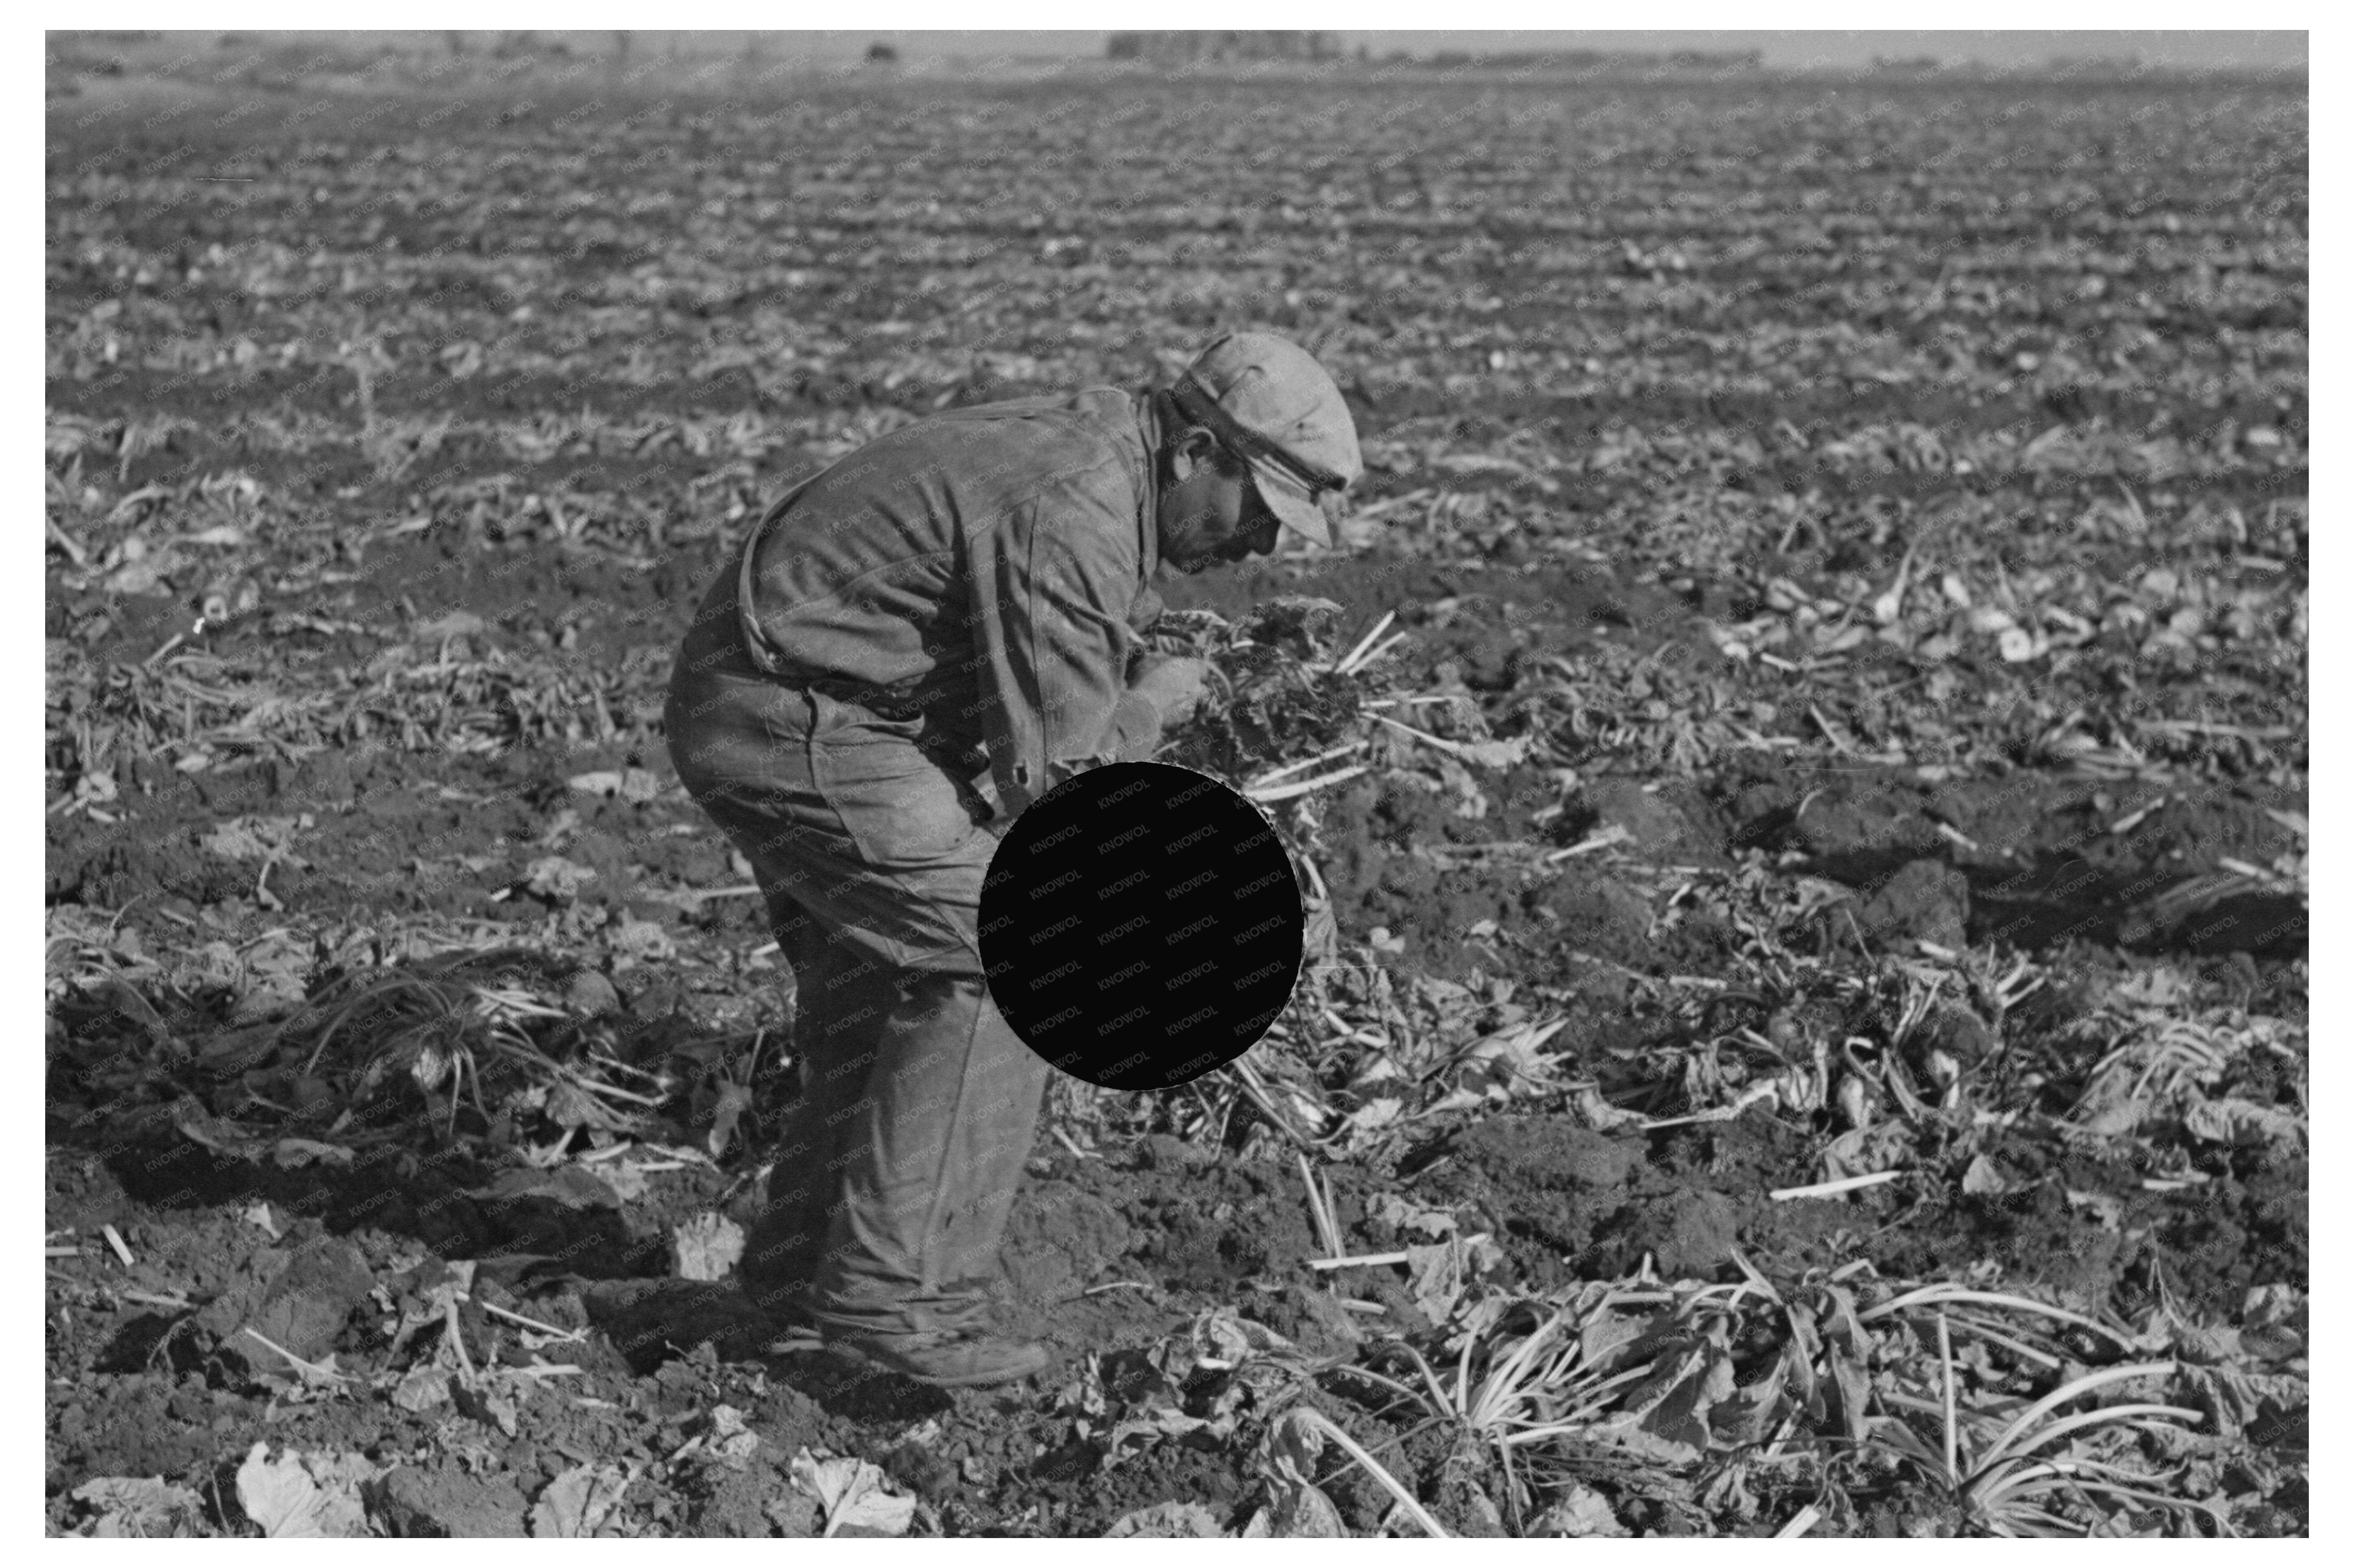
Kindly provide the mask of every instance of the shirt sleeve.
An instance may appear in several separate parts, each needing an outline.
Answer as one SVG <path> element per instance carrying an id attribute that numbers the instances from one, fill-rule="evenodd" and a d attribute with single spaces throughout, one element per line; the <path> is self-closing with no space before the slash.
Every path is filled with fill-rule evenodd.
<path id="1" fill-rule="evenodd" d="M 1134 519 L 1074 484 L 1018 508 L 1000 535 L 994 559 L 974 562 L 975 628 L 984 733 L 998 795 L 1010 819 L 1065 779 L 1093 767 L 1149 757 L 1158 745 L 1161 716 L 1150 700 L 1126 688 L 1125 676 L 1137 639 L 1129 622 L 1140 586 Z"/>

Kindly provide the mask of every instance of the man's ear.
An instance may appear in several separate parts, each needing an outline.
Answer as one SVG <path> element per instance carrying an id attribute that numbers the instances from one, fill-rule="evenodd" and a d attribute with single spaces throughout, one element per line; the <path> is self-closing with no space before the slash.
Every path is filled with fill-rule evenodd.
<path id="1" fill-rule="evenodd" d="M 1190 477 L 1194 471 L 1213 461 L 1217 445 L 1215 438 L 1206 431 L 1197 429 L 1185 430 L 1171 450 L 1171 471 L 1173 481 L 1182 482 Z"/>

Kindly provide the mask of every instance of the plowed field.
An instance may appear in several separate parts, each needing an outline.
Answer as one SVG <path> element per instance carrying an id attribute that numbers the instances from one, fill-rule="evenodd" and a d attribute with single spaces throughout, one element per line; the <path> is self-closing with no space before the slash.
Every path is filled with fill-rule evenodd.
<path id="1" fill-rule="evenodd" d="M 1010 84 L 791 78 L 660 93 L 545 61 L 504 85 L 101 83 L 50 103 L 47 163 L 47 1516 L 55 1533 L 1072 1534 L 2300 1534 L 2306 1512 L 2306 151 L 2303 82 L 1328 74 L 1288 86 L 1101 77 Z M 1233 1071 L 1158 1097 L 1057 1085 L 1005 1255 L 1004 1318 L 1063 1357 L 1048 1377 L 1002 1393 L 938 1394 L 779 1341 L 726 1273 L 794 1086 L 790 994 L 745 870 L 676 785 L 659 730 L 663 686 L 688 612 L 767 498 L 884 429 L 959 403 L 1163 376 L 1222 325 L 1282 331 L 1314 348 L 1352 398 L 1370 470 L 1340 546 L 1167 585 L 1166 645 L 1214 651 L 1236 692 L 1170 750 L 1264 799 L 1300 863 L 1315 958 L 1283 1022 Z"/>

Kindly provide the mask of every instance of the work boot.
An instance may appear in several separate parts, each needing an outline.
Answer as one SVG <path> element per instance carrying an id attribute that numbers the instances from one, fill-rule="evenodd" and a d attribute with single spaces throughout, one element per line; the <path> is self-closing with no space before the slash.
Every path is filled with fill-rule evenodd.
<path id="1" fill-rule="evenodd" d="M 784 1204 L 773 1204 L 755 1221 L 736 1271 L 737 1281 L 755 1307 L 771 1318 L 785 1322 L 800 1322 L 810 1285 L 822 1255 L 822 1235 L 813 1235 L 807 1225 Z"/>
<path id="2" fill-rule="evenodd" d="M 983 1387 L 1015 1382 L 1047 1369 L 1052 1357 L 1044 1345 L 994 1338 L 979 1330 L 886 1332 L 824 1329 L 826 1346 L 854 1359 L 933 1387 Z"/>

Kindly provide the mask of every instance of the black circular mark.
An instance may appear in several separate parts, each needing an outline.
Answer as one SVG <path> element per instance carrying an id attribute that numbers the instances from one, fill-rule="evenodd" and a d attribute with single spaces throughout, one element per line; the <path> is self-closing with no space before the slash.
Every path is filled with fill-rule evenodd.
<path id="1" fill-rule="evenodd" d="M 995 852 L 981 898 L 980 945 L 991 996 L 1014 1032 L 1049 1065 L 1101 1087 L 1136 1091 L 1173 1087 L 1235 1059 L 1255 1043 L 1288 1003 L 1303 956 L 1303 913 L 1288 853 L 1259 810 L 1222 782 L 1188 769 L 1157 763 L 1119 763 L 1077 774 L 1035 801 L 1009 830 Z"/>

